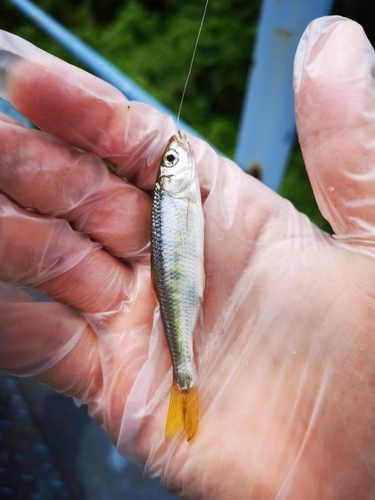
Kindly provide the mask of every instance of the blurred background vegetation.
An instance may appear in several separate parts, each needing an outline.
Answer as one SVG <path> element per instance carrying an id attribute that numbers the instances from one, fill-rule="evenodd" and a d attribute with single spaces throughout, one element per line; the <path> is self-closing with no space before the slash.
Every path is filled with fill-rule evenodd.
<path id="1" fill-rule="evenodd" d="M 191 57 L 204 5 L 204 0 L 107 0 L 103 2 L 95 0 L 67 0 L 60 2 L 53 0 L 34 0 L 36 4 L 108 59 L 173 111 L 177 112 Z M 261 4 L 261 0 L 210 0 L 208 10 L 182 112 L 182 118 L 228 156 L 232 156 L 234 151 L 244 91 L 248 74 Z M 296 143 L 280 193 L 289 199 L 301 211 L 307 214 L 314 223 L 329 231 L 329 226 L 322 218 L 314 200 L 299 148 Z M 78 66 L 82 65 L 7 2 L 3 0 L 0 4 L 0 28 L 15 33 L 45 50 Z M 375 39 L 375 3 L 364 0 L 336 0 L 332 12 L 355 20 L 363 26 L 373 46 Z"/>

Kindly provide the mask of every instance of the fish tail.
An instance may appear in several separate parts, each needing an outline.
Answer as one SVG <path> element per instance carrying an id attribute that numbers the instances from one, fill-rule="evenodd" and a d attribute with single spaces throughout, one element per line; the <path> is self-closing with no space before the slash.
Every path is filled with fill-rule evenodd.
<path id="1" fill-rule="evenodd" d="M 183 428 L 185 430 L 187 441 L 191 440 L 197 432 L 199 420 L 198 399 L 198 393 L 197 386 L 194 385 L 190 388 L 186 390 L 182 390 L 178 385 L 174 379 L 173 381 L 165 434 L 165 438 L 167 442 L 171 441 Z"/>

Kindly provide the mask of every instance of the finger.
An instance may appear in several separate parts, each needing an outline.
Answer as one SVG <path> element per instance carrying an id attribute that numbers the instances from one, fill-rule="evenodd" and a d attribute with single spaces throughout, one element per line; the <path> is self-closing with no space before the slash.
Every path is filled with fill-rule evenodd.
<path id="1" fill-rule="evenodd" d="M 93 152 L 113 165 L 118 175 L 124 176 L 141 188 L 148 191 L 153 189 L 161 156 L 171 136 L 178 131 L 171 118 L 144 104 L 129 101 L 117 90 L 99 79 L 44 52 L 16 36 L 0 31 L 0 56 L 3 61 L 0 76 L 0 96 L 6 98 L 22 113 L 40 128 L 83 150 Z M 200 141 L 195 140 L 194 145 L 198 157 L 208 155 L 208 160 L 199 164 L 201 183 L 205 196 L 209 190 L 216 171 L 216 154 Z"/>
<path id="2" fill-rule="evenodd" d="M 308 28 L 302 38 L 296 54 L 294 84 L 298 133 L 306 165 L 315 195 L 322 213 L 329 222 L 338 236 L 358 242 L 372 240 L 375 236 L 375 168 L 375 144 L 373 139 L 375 134 L 375 88 L 373 74 L 375 59 L 374 52 L 361 27 L 353 21 L 338 17 L 316 19 Z"/>
<path id="3" fill-rule="evenodd" d="M 83 355 L 83 347 L 82 337 L 91 333 L 86 332 L 87 324 L 85 319 L 68 307 L 56 302 L 38 302 L 25 292 L 11 285 L 0 282 L 0 336 L 1 340 L 0 361 L 0 368 L 16 375 L 38 378 L 42 381 L 46 380 L 45 373 L 69 355 L 72 350 L 76 349 Z M 67 385 L 66 380 L 56 378 L 52 386 L 61 390 L 72 390 L 75 396 L 85 390 L 81 379 L 78 386 L 71 379 Z M 96 346 L 96 341 L 91 334 L 91 343 Z M 77 368 L 74 368 L 74 378 L 77 379 Z M 90 363 L 92 367 L 96 363 Z"/>
<path id="4" fill-rule="evenodd" d="M 0 147 L 2 152 L 0 160 L 0 190 L 25 208 L 31 208 L 40 213 L 61 217 L 70 221 L 74 229 L 89 235 L 92 239 L 101 243 L 114 255 L 124 258 L 140 256 L 145 252 L 149 244 L 150 210 L 151 201 L 149 196 L 132 185 L 120 179 L 109 171 L 105 164 L 94 154 L 83 153 L 51 136 L 39 131 L 28 129 L 0 114 Z"/>
<path id="5" fill-rule="evenodd" d="M 0 233 L 2 237 L 0 241 L 0 280 L 33 288 L 68 305 L 90 312 L 111 310 L 132 294 L 133 280 L 132 268 L 124 265 L 86 237 L 74 231 L 66 221 L 44 217 L 26 211 L 14 205 L 4 196 L 0 194 Z"/>
<path id="6" fill-rule="evenodd" d="M 0 56 L 2 61 L 0 77 L 0 95 L 6 98 L 22 113 L 40 128 L 84 150 L 93 152 L 117 166 L 118 173 L 127 177 L 143 189 L 149 189 L 155 182 L 157 164 L 169 138 L 176 130 L 170 118 L 143 104 L 131 103 L 115 88 L 95 77 L 44 52 L 18 37 L 0 30 Z"/>
<path id="7" fill-rule="evenodd" d="M 28 376 L 67 394 L 93 401 L 99 397 L 102 385 L 102 376 L 98 348 L 98 339 L 85 319 L 68 307 L 57 303 L 38 302 L 25 292 L 8 284 L 0 283 L 0 369 L 21 376 Z"/>

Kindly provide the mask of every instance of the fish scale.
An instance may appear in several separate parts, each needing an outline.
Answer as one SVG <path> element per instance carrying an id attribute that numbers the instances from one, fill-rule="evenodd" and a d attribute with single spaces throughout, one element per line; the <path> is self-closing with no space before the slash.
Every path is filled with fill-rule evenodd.
<path id="1" fill-rule="evenodd" d="M 196 311 L 200 304 L 199 298 L 194 291 L 194 274 L 191 270 L 195 268 L 196 260 L 194 249 L 196 242 L 191 238 L 186 229 L 186 215 L 188 208 L 188 202 L 183 199 L 175 199 L 158 188 L 158 193 L 155 198 L 155 206 L 160 206 L 160 210 L 157 210 L 153 219 L 159 240 L 158 249 L 153 260 L 153 266 L 156 280 L 160 282 L 159 291 L 159 299 L 162 313 L 164 318 L 165 332 L 172 352 L 171 357 L 175 360 L 174 369 L 177 380 L 182 388 L 187 389 L 194 377 L 195 370 L 192 352 L 192 336 L 183 333 L 193 331 L 195 327 L 195 321 Z"/>

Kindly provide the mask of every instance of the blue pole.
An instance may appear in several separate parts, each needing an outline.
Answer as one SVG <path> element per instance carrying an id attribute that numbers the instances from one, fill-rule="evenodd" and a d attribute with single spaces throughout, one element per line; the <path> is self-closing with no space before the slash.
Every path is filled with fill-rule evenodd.
<path id="1" fill-rule="evenodd" d="M 244 103 L 235 157 L 236 162 L 246 171 L 260 173 L 261 180 L 275 191 L 279 190 L 285 169 L 295 138 L 294 103 L 292 84 L 292 77 L 294 56 L 300 37 L 307 26 L 314 18 L 329 14 L 333 0 L 264 0 L 258 30 L 258 34 L 253 56 L 253 68 L 250 73 Z"/>
<path id="2" fill-rule="evenodd" d="M 119 90 L 130 100 L 143 102 L 152 106 L 161 112 L 170 115 L 176 122 L 177 116 L 123 73 L 116 67 L 78 38 L 38 7 L 28 0 L 7 0 L 13 5 L 73 55 L 95 74 L 115 87 Z M 199 137 L 202 137 L 197 132 L 180 119 L 180 128 Z"/>

